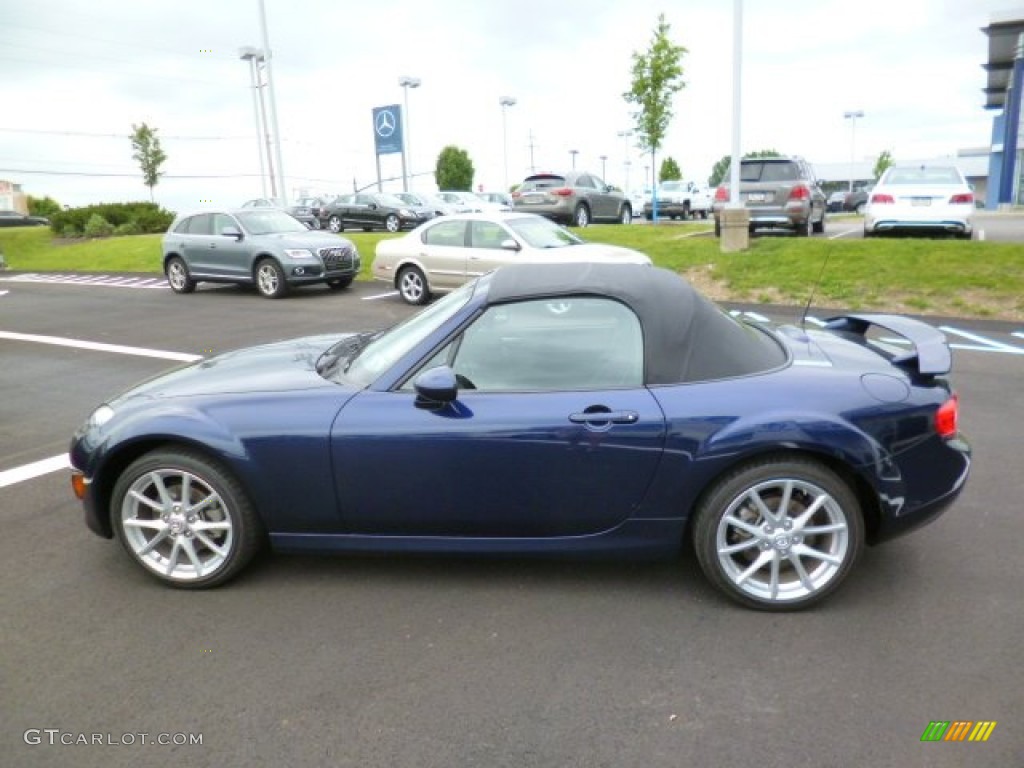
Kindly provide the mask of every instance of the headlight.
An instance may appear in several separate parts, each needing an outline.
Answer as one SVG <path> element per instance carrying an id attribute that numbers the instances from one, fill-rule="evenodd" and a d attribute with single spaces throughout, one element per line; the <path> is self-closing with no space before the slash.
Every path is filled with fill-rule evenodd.
<path id="1" fill-rule="evenodd" d="M 104 404 L 95 409 L 93 413 L 89 417 L 87 421 L 88 426 L 93 427 L 100 427 L 107 423 L 114 415 L 114 410 L 108 405 Z"/>
<path id="2" fill-rule="evenodd" d="M 314 257 L 313 253 L 309 250 L 305 249 L 294 249 L 290 250 L 286 249 L 284 252 L 289 258 L 298 260 L 307 259 L 313 259 Z"/>
<path id="3" fill-rule="evenodd" d="M 411 210 L 407 209 L 400 209 L 398 213 L 400 217 L 407 218 L 415 218 L 415 217 Z"/>

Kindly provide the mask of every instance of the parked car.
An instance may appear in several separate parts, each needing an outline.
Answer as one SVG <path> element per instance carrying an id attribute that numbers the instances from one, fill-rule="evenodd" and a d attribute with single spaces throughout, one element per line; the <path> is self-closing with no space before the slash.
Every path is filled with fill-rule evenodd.
<path id="1" fill-rule="evenodd" d="M 893 166 L 887 169 L 872 191 L 864 213 L 864 237 L 891 232 L 921 232 L 946 233 L 969 239 L 972 235 L 975 200 L 972 189 L 958 168 L 952 165 L 917 165 L 913 166 Z"/>
<path id="2" fill-rule="evenodd" d="M 0 227 L 33 226 L 48 226 L 50 222 L 47 218 L 43 217 L 26 215 L 14 210 L 0 210 Z"/>
<path id="3" fill-rule="evenodd" d="M 512 196 L 510 193 L 502 192 L 481 192 L 477 195 L 484 200 L 504 206 L 510 209 L 514 206 L 514 201 Z"/>
<path id="4" fill-rule="evenodd" d="M 337 235 L 313 231 L 280 209 L 264 207 L 252 207 L 231 211 L 207 211 L 177 217 L 162 239 L 163 269 L 172 290 L 182 294 L 193 292 L 199 282 L 254 284 L 260 294 L 268 298 L 281 298 L 291 287 L 324 282 L 332 289 L 342 289 L 349 286 L 360 270 L 360 257 L 356 248 L 350 241 Z"/>
<path id="5" fill-rule="evenodd" d="M 247 201 L 242 204 L 242 208 L 275 208 L 284 211 L 310 228 L 319 230 L 320 226 L 319 220 L 313 212 L 311 205 L 300 200 L 294 205 L 289 206 L 279 199 L 273 198 L 258 198 Z"/>
<path id="6" fill-rule="evenodd" d="M 323 209 L 332 198 L 328 196 L 315 196 L 311 197 L 302 197 L 296 200 L 296 208 L 308 208 L 311 219 L 310 223 L 313 229 L 319 229 L 322 227 L 321 214 Z M 299 217 L 295 212 L 289 211 L 294 216 Z"/>
<path id="7" fill-rule="evenodd" d="M 606 183 L 594 173 L 573 170 L 562 174 L 550 173 L 535 174 L 526 178 L 513 195 L 516 210 L 540 214 L 561 223 L 584 227 L 593 222 L 603 221 L 627 224 L 632 222 L 632 204 L 621 191 Z"/>
<path id="8" fill-rule="evenodd" d="M 646 255 L 634 250 L 617 246 L 585 242 L 574 234 L 546 218 L 528 213 L 507 212 L 488 214 L 455 214 L 427 223 L 400 238 L 385 240 L 377 244 L 372 269 L 373 278 L 391 283 L 408 304 L 424 304 L 435 294 L 449 291 L 482 274 L 503 265 L 519 263 L 591 262 L 652 263 Z"/>
<path id="9" fill-rule="evenodd" d="M 745 158 L 741 160 L 740 179 L 740 198 L 750 214 L 750 229 L 767 228 L 781 228 L 791 230 L 795 235 L 802 236 L 824 232 L 826 209 L 826 198 L 819 186 L 811 165 L 800 157 L 773 157 L 769 158 Z M 718 237 L 721 232 L 721 211 L 728 202 L 730 194 L 729 183 L 725 182 L 717 188 L 714 201 L 715 233 Z"/>
<path id="10" fill-rule="evenodd" d="M 843 210 L 850 212 L 854 212 L 859 215 L 862 215 L 874 186 L 862 186 L 854 188 L 852 192 L 847 193 L 844 198 L 843 206 Z"/>
<path id="11" fill-rule="evenodd" d="M 447 215 L 457 213 L 468 212 L 468 206 L 456 206 L 444 200 L 437 196 L 423 193 L 407 192 L 398 192 L 393 195 L 408 205 L 430 208 L 434 210 L 436 216 Z"/>
<path id="12" fill-rule="evenodd" d="M 500 268 L 464 286 L 387 331 L 308 337 L 219 354 L 159 376 L 99 405 L 71 439 L 72 487 L 84 506 L 86 526 L 101 537 L 116 538 L 138 568 L 168 586 L 197 589 L 223 584 L 237 575 L 265 545 L 292 552 L 582 556 L 672 556 L 692 550 L 709 581 L 728 598 L 761 610 L 794 610 L 817 604 L 843 584 L 865 548 L 934 520 L 960 495 L 970 468 L 970 448 L 958 431 L 958 401 L 947 378 L 952 356 L 941 332 L 921 322 L 893 315 L 846 315 L 818 330 L 739 322 L 701 296 L 676 273 L 654 267 L 620 264 L 527 264 Z M 886 599 L 906 578 L 927 578 L 926 571 L 902 572 L 890 567 L 875 597 Z M 878 340 L 874 327 L 903 337 L 907 346 Z"/>
<path id="13" fill-rule="evenodd" d="M 397 232 L 414 227 L 436 215 L 436 211 L 432 207 L 410 204 L 390 194 L 378 193 L 358 193 L 339 196 L 329 203 L 321 212 L 321 218 L 329 231 L 337 233 L 349 228 L 370 231 L 381 227 L 389 232 Z"/>
<path id="14" fill-rule="evenodd" d="M 437 193 L 439 197 L 450 204 L 459 208 L 460 212 L 491 213 L 510 210 L 509 206 L 487 200 L 472 192 L 463 190 L 443 190 Z"/>
<path id="15" fill-rule="evenodd" d="M 843 190 L 838 190 L 829 195 L 826 202 L 826 212 L 842 212 L 848 193 Z"/>
<path id="16" fill-rule="evenodd" d="M 659 218 L 678 219 L 688 219 L 691 215 L 707 219 L 712 207 L 712 195 L 707 186 L 698 184 L 692 181 L 670 180 L 659 185 L 657 193 L 658 212 Z M 649 221 L 653 219 L 654 210 L 652 197 L 648 197 L 643 204 L 643 215 Z"/>

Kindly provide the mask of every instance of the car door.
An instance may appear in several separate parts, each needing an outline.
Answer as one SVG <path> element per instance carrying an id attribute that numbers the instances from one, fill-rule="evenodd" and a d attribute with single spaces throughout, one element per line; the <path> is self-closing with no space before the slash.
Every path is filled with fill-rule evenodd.
<path id="1" fill-rule="evenodd" d="M 428 273 L 428 282 L 432 288 L 447 290 L 463 285 L 467 278 L 467 260 L 470 250 L 466 247 L 467 229 L 467 221 L 463 219 L 443 219 L 424 230 L 420 236 L 419 260 Z"/>
<path id="2" fill-rule="evenodd" d="M 456 402 L 437 408 L 419 406 L 411 379 L 393 391 L 364 390 L 347 403 L 332 429 L 332 456 L 341 515 L 348 530 L 361 534 L 508 538 L 519 537 L 546 538 L 595 534 L 618 526 L 630 517 L 642 501 L 661 458 L 666 430 L 662 411 L 643 383 L 642 333 L 636 316 L 625 306 L 608 298 L 575 297 L 554 303 L 539 299 L 492 306 L 412 373 L 449 364 L 461 384 Z"/>
<path id="3" fill-rule="evenodd" d="M 512 234 L 497 222 L 481 220 L 470 221 L 468 256 L 466 266 L 466 278 L 472 279 L 509 263 L 515 263 L 518 251 L 503 248 L 501 244 L 510 240 L 516 241 Z"/>
<path id="4" fill-rule="evenodd" d="M 591 183 L 594 185 L 595 214 L 597 218 L 606 219 L 618 219 L 619 213 L 620 197 L 613 192 L 608 191 L 608 185 L 601 179 L 590 174 Z"/>
<path id="5" fill-rule="evenodd" d="M 251 277 L 252 273 L 251 245 L 250 238 L 236 219 L 227 213 L 211 213 L 212 221 L 211 249 L 213 258 L 217 263 L 218 267 L 225 275 L 244 280 Z M 244 234 L 241 238 L 230 235 L 224 235 L 225 228 L 232 228 Z"/>
<path id="6" fill-rule="evenodd" d="M 213 236 L 213 215 L 209 213 L 195 215 L 190 218 L 182 234 L 182 247 L 189 270 L 195 274 L 218 276 L 223 274 L 216 252 L 216 246 Z"/>
<path id="7" fill-rule="evenodd" d="M 352 225 L 364 228 L 380 227 L 383 223 L 376 212 L 379 208 L 372 195 L 358 194 L 353 199 L 350 208 L 350 220 Z"/>

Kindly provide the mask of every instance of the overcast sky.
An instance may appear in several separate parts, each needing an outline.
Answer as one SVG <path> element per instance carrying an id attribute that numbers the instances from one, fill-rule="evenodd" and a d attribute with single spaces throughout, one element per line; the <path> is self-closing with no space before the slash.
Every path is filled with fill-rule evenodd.
<path id="1" fill-rule="evenodd" d="M 476 168 L 475 182 L 493 190 L 504 184 L 501 95 L 518 99 L 507 112 L 509 178 L 514 182 L 528 173 L 532 163 L 539 170 L 568 169 L 575 148 L 578 167 L 601 173 L 603 154 L 609 183 L 624 184 L 626 154 L 631 159 L 629 187 L 639 187 L 648 160 L 616 134 L 633 126 L 623 94 L 630 86 L 631 52 L 647 50 L 660 11 L 666 14 L 674 41 L 689 49 L 683 60 L 687 86 L 675 99 L 675 117 L 662 151 L 676 159 L 686 177 L 705 181 L 715 161 L 731 150 L 732 0 L 441 0 L 346 2 L 342 0 L 265 0 L 288 191 L 345 192 L 375 181 L 372 107 L 403 102 L 400 75 L 421 77 L 422 87 L 408 92 L 410 153 L 416 188 L 433 189 L 432 169 L 440 149 L 451 143 L 467 150 Z M 94 0 L 0 0 L 0 178 L 20 183 L 26 192 L 72 205 L 148 198 L 127 138 L 134 123 L 156 126 L 168 157 L 155 199 L 172 210 L 236 204 L 261 194 L 256 132 L 248 65 L 237 57 L 240 46 L 261 46 L 258 0 Z M 1023 0 L 822 0 L 813 3 L 744 0 L 743 151 L 771 148 L 822 164 L 871 158 L 888 148 L 898 160 L 955 155 L 959 149 L 989 145 L 992 113 L 982 109 L 988 39 L 980 30 L 995 14 L 1024 10 Z M 400 156 L 381 156 L 383 176 L 400 176 Z M 847 110 L 864 110 L 853 142 Z"/>

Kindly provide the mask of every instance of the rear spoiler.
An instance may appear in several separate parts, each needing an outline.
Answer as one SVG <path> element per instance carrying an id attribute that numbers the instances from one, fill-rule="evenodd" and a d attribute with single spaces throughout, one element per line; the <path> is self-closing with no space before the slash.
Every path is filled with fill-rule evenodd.
<path id="1" fill-rule="evenodd" d="M 921 375 L 938 375 L 947 373 L 951 370 L 952 358 L 945 335 L 937 329 L 923 322 L 903 316 L 884 314 L 853 314 L 828 318 L 824 329 L 859 336 L 863 341 L 870 326 L 876 326 L 906 339 L 911 345 L 911 351 L 894 356 L 890 361 L 895 365 L 913 365 Z"/>

